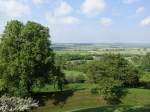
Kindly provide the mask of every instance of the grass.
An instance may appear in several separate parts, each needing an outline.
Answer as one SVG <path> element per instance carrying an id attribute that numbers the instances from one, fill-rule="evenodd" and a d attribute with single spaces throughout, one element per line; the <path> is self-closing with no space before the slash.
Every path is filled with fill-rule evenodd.
<path id="1" fill-rule="evenodd" d="M 62 98 L 58 100 L 62 102 L 55 102 L 57 101 L 52 98 L 53 95 L 50 95 L 49 98 L 45 98 L 48 100 L 44 103 L 46 104 L 42 106 L 33 111 L 34 112 L 65 112 L 70 110 L 74 110 L 80 108 L 84 108 L 93 107 L 101 105 L 105 104 L 104 103 L 104 101 L 97 96 L 93 95 L 87 90 L 81 90 L 83 91 L 70 92 L 70 95 L 69 93 L 67 97 L 65 93 L 58 94 L 60 95 L 57 96 L 56 94 L 55 99 L 60 98 Z M 64 97 L 65 97 L 64 100 L 63 97 Z"/>
<path id="2" fill-rule="evenodd" d="M 74 112 L 150 112 L 150 107 L 148 106 L 104 106 L 102 107 L 92 108 L 77 110 L 79 111 L 71 111 Z"/>
<path id="3" fill-rule="evenodd" d="M 123 104 L 126 105 L 146 105 L 150 104 L 150 90 L 146 89 L 141 89 L 133 88 L 135 89 L 130 89 L 129 88 L 128 93 L 122 100 Z"/>
<path id="4" fill-rule="evenodd" d="M 75 91 L 71 91 L 61 92 L 54 94 L 56 93 L 45 93 L 48 94 L 40 98 L 45 99 L 43 105 L 42 105 L 38 108 L 32 111 L 35 112 L 68 112 L 72 110 L 77 110 L 85 108 L 96 107 L 101 107 L 105 110 L 105 108 L 101 106 L 106 106 L 106 104 L 104 100 L 98 96 L 96 95 L 92 95 L 90 92 L 90 90 L 88 90 L 84 89 L 86 90 Z M 150 90 L 146 89 L 129 89 L 129 93 L 122 99 L 122 104 L 120 105 L 130 105 L 136 107 L 134 106 L 138 106 L 149 105 L 150 103 Z M 92 111 L 78 111 L 81 112 L 99 112 L 100 110 L 99 111 L 93 110 L 94 111 L 90 110 Z M 110 107 L 110 108 L 110 110 L 113 110 L 118 108 L 121 106 L 118 106 L 115 108 Z M 111 111 L 102 111 L 103 112 L 113 112 Z M 116 110 L 115 112 L 121 112 Z M 130 112 L 134 112 L 135 111 L 128 111 Z M 147 111 L 142 111 L 143 112 L 149 112 Z M 140 111 L 136 111 L 136 112 L 140 112 Z M 109 107 L 108 109 L 106 110 L 109 110 Z M 132 110 L 132 108 L 130 109 Z"/>
<path id="5" fill-rule="evenodd" d="M 64 90 L 71 90 L 75 91 L 80 90 L 86 90 L 84 89 L 88 90 L 96 86 L 95 84 L 85 83 L 74 83 L 66 85 L 65 84 Z M 55 85 L 46 85 L 46 86 L 39 88 L 41 87 L 37 88 L 37 87 L 32 90 L 35 92 L 52 92 L 61 91 L 59 90 L 55 87 L 53 86 Z"/>
<path id="6" fill-rule="evenodd" d="M 87 75 L 82 72 L 76 71 L 71 71 L 65 70 L 62 72 L 64 72 L 66 76 L 71 75 L 71 76 L 80 75 L 80 74 Z"/>

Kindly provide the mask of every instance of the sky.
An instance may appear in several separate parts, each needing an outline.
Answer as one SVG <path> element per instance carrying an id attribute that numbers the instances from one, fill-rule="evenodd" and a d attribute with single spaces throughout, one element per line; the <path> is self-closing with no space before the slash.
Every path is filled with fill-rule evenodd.
<path id="1" fill-rule="evenodd" d="M 54 43 L 150 43 L 150 0 L 0 0 L 0 33 L 2 33 L 7 22 L 8 21 L 15 19 L 19 20 L 24 23 L 28 21 L 34 21 L 39 23 L 50 28 L 51 41 Z"/>

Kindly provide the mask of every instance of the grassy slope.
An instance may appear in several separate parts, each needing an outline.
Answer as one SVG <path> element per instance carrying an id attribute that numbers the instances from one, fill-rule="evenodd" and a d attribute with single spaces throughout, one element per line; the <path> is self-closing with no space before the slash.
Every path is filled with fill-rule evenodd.
<path id="1" fill-rule="evenodd" d="M 53 99 L 49 99 L 43 107 L 42 106 L 37 109 L 38 110 L 32 111 L 35 112 L 64 112 L 68 110 L 73 110 L 79 108 L 86 108 L 96 106 L 102 105 L 103 103 L 103 101 L 98 98 L 100 97 L 96 96 L 95 96 L 91 94 L 90 93 L 88 90 L 83 90 L 85 91 L 81 90 L 83 91 L 79 91 L 72 93 L 71 92 L 69 96 L 68 94 L 68 97 L 61 102 L 60 102 L 56 104 L 54 100 Z M 59 95 L 59 97 L 65 97 L 65 94 L 61 94 L 63 95 Z"/>
<path id="2" fill-rule="evenodd" d="M 94 108 L 83 109 L 76 111 L 71 111 L 74 112 L 150 112 L 150 107 L 146 106 L 125 106 L 121 105 L 123 106 L 106 106 Z"/>
<path id="3" fill-rule="evenodd" d="M 91 94 L 89 90 L 83 90 L 79 91 L 73 92 L 71 94 L 66 97 L 64 95 L 66 94 L 57 95 L 57 97 L 62 98 L 61 100 L 61 102 L 57 102 L 57 104 L 52 97 L 48 98 L 47 99 L 46 104 L 33 111 L 34 112 L 65 112 L 70 110 L 74 110 L 84 108 L 94 107 L 103 106 L 105 105 L 105 102 L 97 96 Z M 150 104 L 150 90 L 142 89 L 129 89 L 129 93 L 122 99 L 122 104 L 125 105 L 146 105 Z M 63 97 L 64 97 L 66 98 L 64 100 Z"/>
<path id="4" fill-rule="evenodd" d="M 146 105 L 150 104 L 150 90 L 146 89 L 129 89 L 128 94 L 126 97 L 124 97 L 122 101 L 123 101 L 123 104 L 128 105 Z"/>

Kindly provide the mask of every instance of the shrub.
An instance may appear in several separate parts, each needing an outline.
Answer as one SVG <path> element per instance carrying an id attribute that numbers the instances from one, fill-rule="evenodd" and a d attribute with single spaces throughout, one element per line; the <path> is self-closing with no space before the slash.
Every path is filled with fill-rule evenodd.
<path id="1" fill-rule="evenodd" d="M 108 104 L 113 104 L 120 103 L 120 99 L 125 93 L 125 91 L 123 91 L 122 84 L 120 81 L 114 80 L 111 78 L 104 78 L 100 80 L 99 83 L 98 87 L 94 90 L 92 92 L 96 93 L 96 90 L 98 94 L 104 98 Z"/>
<path id="2" fill-rule="evenodd" d="M 37 107 L 38 107 L 38 103 L 34 100 L 31 98 L 26 98 L 12 97 L 2 96 L 0 99 L 0 112 L 26 112 L 31 110 L 32 108 Z"/>
<path id="3" fill-rule="evenodd" d="M 81 72 L 73 71 L 64 71 L 65 73 L 65 77 L 67 82 L 70 83 L 84 83 L 85 82 L 87 77 L 85 76 L 87 75 Z"/>

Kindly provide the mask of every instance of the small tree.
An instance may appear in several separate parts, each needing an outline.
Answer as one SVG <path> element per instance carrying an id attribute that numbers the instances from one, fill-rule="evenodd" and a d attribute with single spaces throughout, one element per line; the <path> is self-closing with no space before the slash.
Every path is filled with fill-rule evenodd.
<path id="1" fill-rule="evenodd" d="M 94 61 L 89 63 L 88 64 L 88 68 L 87 66 L 88 70 L 87 68 L 87 73 L 89 77 L 90 82 L 97 83 L 99 82 L 99 79 L 105 76 L 105 77 L 109 75 L 111 75 L 111 74 L 108 69 L 109 69 L 107 64 L 103 61 Z"/>
<path id="2" fill-rule="evenodd" d="M 61 71 L 61 67 L 60 66 L 56 66 L 54 72 L 54 76 L 53 80 L 54 86 L 54 88 L 56 84 L 58 86 L 56 87 L 62 91 L 63 89 L 63 87 L 65 83 L 65 74 Z"/>
<path id="3" fill-rule="evenodd" d="M 144 56 L 143 57 L 141 63 L 141 68 L 145 71 L 150 72 L 150 53 L 148 53 Z"/>
<path id="4" fill-rule="evenodd" d="M 125 93 L 124 89 L 122 87 L 122 83 L 119 81 L 115 80 L 111 78 L 103 78 L 99 81 L 98 86 L 96 89 L 96 92 L 105 99 L 108 104 L 115 104 L 120 102 L 120 99 Z"/>

